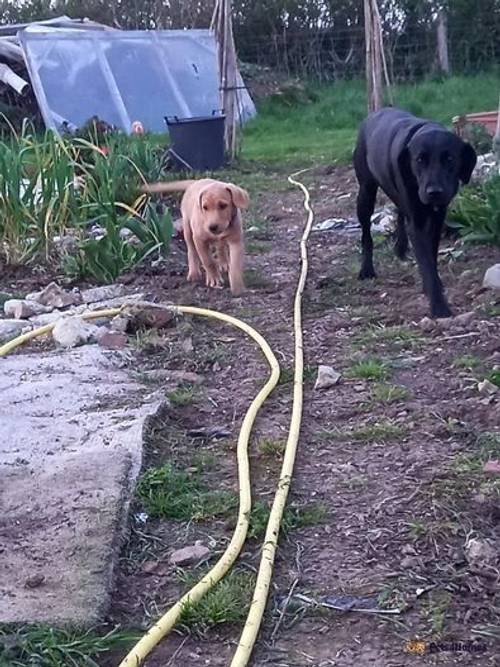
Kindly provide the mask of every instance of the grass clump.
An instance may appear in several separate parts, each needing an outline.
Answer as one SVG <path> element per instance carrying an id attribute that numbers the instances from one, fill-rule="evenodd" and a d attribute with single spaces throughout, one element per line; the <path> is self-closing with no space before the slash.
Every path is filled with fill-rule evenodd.
<path id="1" fill-rule="evenodd" d="M 79 632 L 75 630 L 62 630 L 43 625 L 33 625 L 23 626 L 16 629 L 0 625 L 0 666 L 5 667 L 99 667 L 100 659 L 108 652 L 129 647 L 140 638 L 140 633 L 123 632 L 116 628 L 101 636 L 95 631 Z"/>
<path id="2" fill-rule="evenodd" d="M 183 384 L 171 392 L 169 392 L 167 396 L 171 404 L 176 407 L 184 407 L 188 405 L 192 404 L 195 399 L 196 393 L 196 387 L 192 385 L 187 384 Z"/>
<path id="3" fill-rule="evenodd" d="M 226 517 L 236 509 L 238 504 L 237 496 L 230 491 L 220 490 L 215 491 L 207 488 L 201 483 L 198 477 L 177 469 L 169 464 L 150 469 L 143 474 L 137 486 L 137 494 L 143 505 L 145 510 L 150 516 L 158 518 L 166 518 L 178 521 L 194 520 L 201 521 L 214 517 Z"/>
<path id="4" fill-rule="evenodd" d="M 465 242 L 480 243 L 488 243 L 493 245 L 500 246 L 500 176 L 497 175 L 478 186 L 471 186 L 463 189 L 454 202 L 449 215 L 448 225 L 458 230 Z"/>
<path id="5" fill-rule="evenodd" d="M 373 403 L 381 403 L 386 405 L 403 401 L 408 398 L 410 394 L 407 388 L 402 386 L 384 383 L 381 383 L 374 386 L 371 393 L 371 399 Z"/>
<path id="6" fill-rule="evenodd" d="M 391 420 L 383 420 L 379 422 L 365 424 L 361 427 L 356 429 L 342 429 L 326 430 L 321 433 L 324 439 L 342 442 L 385 442 L 405 436 L 406 431 L 402 426 Z"/>
<path id="7" fill-rule="evenodd" d="M 179 623 L 189 630 L 198 634 L 203 635 L 210 629 L 223 624 L 234 623 L 240 623 L 244 621 L 248 612 L 253 593 L 255 578 L 254 574 L 246 571 L 233 570 L 217 584 L 198 602 L 186 602 L 183 607 Z M 181 580 L 189 589 L 198 582 L 192 574 L 182 573 Z"/>
<path id="8" fill-rule="evenodd" d="M 268 438 L 262 438 L 257 443 L 257 449 L 259 453 L 264 456 L 274 457 L 281 458 L 285 450 L 286 443 L 282 440 L 276 440 Z"/>
<path id="9" fill-rule="evenodd" d="M 328 513 L 326 506 L 320 503 L 313 503 L 303 506 L 288 506 L 285 510 L 281 525 L 281 531 L 285 536 L 294 530 L 322 523 L 326 520 Z M 266 503 L 259 501 L 253 506 L 250 517 L 248 537 L 258 539 L 263 537 L 265 533 L 270 514 L 270 508 Z"/>
<path id="10" fill-rule="evenodd" d="M 352 364 L 346 371 L 346 377 L 353 379 L 360 379 L 376 381 L 382 381 L 387 379 L 390 374 L 390 369 L 388 363 L 378 358 L 372 357 L 368 357 Z"/>

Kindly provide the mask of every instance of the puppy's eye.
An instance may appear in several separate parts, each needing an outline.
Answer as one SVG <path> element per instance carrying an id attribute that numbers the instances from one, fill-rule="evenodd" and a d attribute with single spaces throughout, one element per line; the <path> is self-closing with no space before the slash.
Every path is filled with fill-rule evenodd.
<path id="1" fill-rule="evenodd" d="M 203 210 L 206 211 L 208 211 L 208 207 L 205 203 L 203 206 Z"/>
<path id="2" fill-rule="evenodd" d="M 227 203 L 222 202 L 220 203 L 219 204 L 219 208 L 220 210 L 224 210 L 228 207 Z"/>

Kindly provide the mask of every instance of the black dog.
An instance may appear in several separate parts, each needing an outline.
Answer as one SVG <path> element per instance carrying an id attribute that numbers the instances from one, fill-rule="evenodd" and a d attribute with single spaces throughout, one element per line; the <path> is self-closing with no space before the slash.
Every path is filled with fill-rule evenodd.
<path id="1" fill-rule="evenodd" d="M 358 218 L 362 228 L 362 262 L 359 279 L 376 278 L 373 263 L 373 244 L 370 230 L 378 186 L 394 202 L 398 210 L 398 217 L 395 252 L 403 260 L 408 247 L 408 230 L 423 282 L 423 289 L 430 301 L 432 317 L 450 317 L 452 313 L 445 298 L 437 266 L 438 248 L 448 205 L 458 191 L 460 181 L 464 184 L 468 183 L 476 163 L 476 154 L 473 148 L 440 124 L 417 118 L 409 113 L 393 108 L 385 108 L 369 115 L 361 125 L 354 155 L 354 166 L 359 185 L 357 208 Z"/>

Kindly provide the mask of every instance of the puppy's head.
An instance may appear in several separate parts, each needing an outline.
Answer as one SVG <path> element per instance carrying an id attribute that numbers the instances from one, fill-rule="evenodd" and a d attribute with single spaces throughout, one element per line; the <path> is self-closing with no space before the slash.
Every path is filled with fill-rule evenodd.
<path id="1" fill-rule="evenodd" d="M 409 177 L 413 176 L 418 185 L 418 197 L 423 204 L 438 208 L 448 206 L 458 190 L 460 182 L 464 184 L 469 182 L 477 160 L 476 154 L 473 148 L 453 133 L 445 129 L 433 125 L 424 127 L 417 131 L 401 154 L 400 159 L 403 164 L 403 171 L 409 172 Z"/>
<path id="2" fill-rule="evenodd" d="M 237 209 L 246 209 L 249 204 L 249 197 L 247 192 L 241 188 L 232 184 L 224 183 L 212 183 L 202 190 L 199 197 L 199 204 L 202 214 L 203 225 L 207 233 L 214 237 L 220 236 L 228 229 L 234 218 Z"/>

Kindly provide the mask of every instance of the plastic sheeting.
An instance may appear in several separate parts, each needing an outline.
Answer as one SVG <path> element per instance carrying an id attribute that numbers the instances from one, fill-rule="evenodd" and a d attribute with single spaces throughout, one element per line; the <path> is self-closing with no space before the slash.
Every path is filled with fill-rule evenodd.
<path id="1" fill-rule="evenodd" d="M 130 134 L 133 121 L 140 121 L 147 131 L 166 132 L 165 116 L 184 118 L 208 116 L 220 110 L 220 100 L 215 37 L 209 30 L 135 31 L 64 30 L 33 27 L 19 33 L 35 94 L 46 125 L 57 131 L 65 127 L 72 130 L 81 127 L 94 116 Z M 255 114 L 255 107 L 239 75 L 238 88 L 242 123 Z"/>

